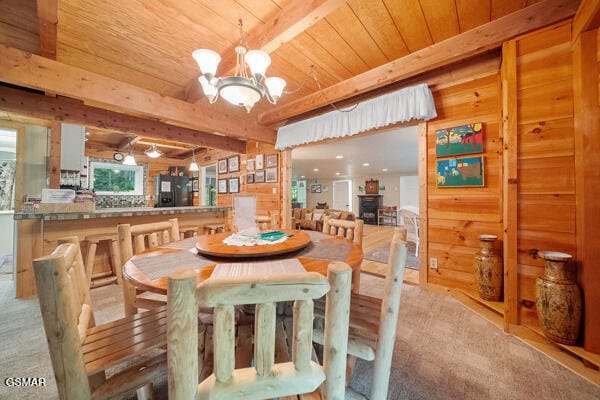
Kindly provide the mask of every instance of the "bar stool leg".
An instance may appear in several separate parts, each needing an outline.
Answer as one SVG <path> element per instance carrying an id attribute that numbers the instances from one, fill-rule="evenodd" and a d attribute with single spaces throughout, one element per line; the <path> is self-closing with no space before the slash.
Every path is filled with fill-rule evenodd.
<path id="1" fill-rule="evenodd" d="M 91 284 L 91 278 L 93 270 L 94 263 L 96 252 L 97 246 L 97 242 L 95 241 L 89 241 L 88 251 L 87 252 L 85 266 L 86 277 L 88 286 L 89 288 Z"/>
<path id="2" fill-rule="evenodd" d="M 114 239 L 111 242 L 111 246 L 110 253 L 113 272 L 116 276 L 118 285 L 122 285 L 122 267 L 120 258 L 120 254 L 118 240 Z"/>

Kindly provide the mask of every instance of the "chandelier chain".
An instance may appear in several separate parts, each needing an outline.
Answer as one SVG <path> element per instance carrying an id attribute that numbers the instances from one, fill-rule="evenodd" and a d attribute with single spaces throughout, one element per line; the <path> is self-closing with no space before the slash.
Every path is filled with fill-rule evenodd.
<path id="1" fill-rule="evenodd" d="M 354 104 L 350 109 L 341 109 L 337 107 L 331 102 L 327 101 L 328 104 L 335 110 L 339 112 L 344 112 L 348 113 L 353 111 L 358 107 L 359 103 Z M 321 93 L 323 91 L 321 86 L 317 78 L 317 77 L 314 66 L 311 65 L 311 69 L 312 75 L 313 78 L 316 83 L 318 89 Z"/>

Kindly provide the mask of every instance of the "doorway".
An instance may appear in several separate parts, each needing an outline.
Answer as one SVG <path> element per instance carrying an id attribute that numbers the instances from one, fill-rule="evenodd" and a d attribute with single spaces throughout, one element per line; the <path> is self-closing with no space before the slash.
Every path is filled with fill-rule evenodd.
<path id="1" fill-rule="evenodd" d="M 333 201 L 332 208 L 336 210 L 341 210 L 348 211 L 352 210 L 352 180 L 341 180 L 339 181 L 333 181 Z"/>

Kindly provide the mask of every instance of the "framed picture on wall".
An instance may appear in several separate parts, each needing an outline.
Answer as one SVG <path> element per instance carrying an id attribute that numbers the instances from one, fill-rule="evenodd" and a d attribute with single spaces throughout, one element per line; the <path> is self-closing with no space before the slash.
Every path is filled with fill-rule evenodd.
<path id="1" fill-rule="evenodd" d="M 218 193 L 221 194 L 226 194 L 227 192 L 227 179 L 219 179 L 218 182 Z"/>
<path id="2" fill-rule="evenodd" d="M 218 160 L 218 164 L 217 171 L 218 169 L 218 174 L 226 174 L 228 171 L 228 160 L 226 159 L 220 159 Z"/>
<path id="3" fill-rule="evenodd" d="M 248 172 L 253 172 L 255 169 L 255 160 L 253 159 L 248 159 L 247 162 L 246 167 Z"/>
<path id="4" fill-rule="evenodd" d="M 254 173 L 249 173 L 248 175 L 247 173 L 246 181 L 248 184 L 253 183 L 254 183 Z"/>
<path id="5" fill-rule="evenodd" d="M 260 170 L 264 168 L 264 155 L 262 154 L 257 154 L 255 158 L 255 168 L 256 170 Z"/>
<path id="6" fill-rule="evenodd" d="M 278 165 L 278 154 L 270 154 L 266 155 L 266 168 L 275 167 Z"/>
<path id="7" fill-rule="evenodd" d="M 192 182 L 192 191 L 194 192 L 198 192 L 199 188 L 199 183 L 198 179 L 193 179 Z"/>
<path id="8" fill-rule="evenodd" d="M 479 122 L 455 127 L 441 129 L 436 131 L 436 156 L 441 157 L 468 154 L 479 153 L 483 152 L 483 123 Z"/>
<path id="9" fill-rule="evenodd" d="M 229 193 L 239 193 L 239 178 L 237 177 L 233 177 L 235 178 L 229 178 L 228 185 L 229 183 Z"/>
<path id="10" fill-rule="evenodd" d="M 437 187 L 441 188 L 446 187 L 484 187 L 484 159 L 482 155 L 475 157 L 468 157 L 437 160 Z"/>
<path id="11" fill-rule="evenodd" d="M 311 193 L 321 193 L 321 185 L 319 184 L 312 184 L 311 183 L 310 188 Z"/>
<path id="12" fill-rule="evenodd" d="M 268 182 L 277 182 L 278 180 L 278 171 L 277 167 L 271 167 L 273 168 L 268 168 L 264 171 L 266 171 L 266 177 L 265 181 Z"/>
<path id="13" fill-rule="evenodd" d="M 259 171 L 257 171 L 256 170 L 254 179 L 255 183 L 264 183 L 265 181 L 265 171 L 263 170 Z"/>
<path id="14" fill-rule="evenodd" d="M 239 155 L 234 155 L 236 156 L 232 156 L 227 159 L 228 167 L 228 172 L 232 173 L 233 172 L 237 172 L 240 170 L 239 165 Z"/>
<path id="15" fill-rule="evenodd" d="M 192 177 L 194 178 L 198 178 L 199 176 L 199 171 L 192 171 Z"/>

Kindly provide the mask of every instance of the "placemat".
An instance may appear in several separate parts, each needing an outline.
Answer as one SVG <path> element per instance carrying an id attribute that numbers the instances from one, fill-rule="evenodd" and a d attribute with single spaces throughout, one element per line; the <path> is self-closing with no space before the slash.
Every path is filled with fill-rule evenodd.
<path id="1" fill-rule="evenodd" d="M 334 261 L 345 261 L 353 247 L 353 243 L 333 243 L 318 241 L 311 243 L 305 248 L 295 255 L 295 256 Z"/>
<path id="2" fill-rule="evenodd" d="M 333 237 L 331 236 L 321 232 L 308 230 L 304 230 L 302 231 L 310 236 L 312 242 L 316 242 Z"/>
<path id="3" fill-rule="evenodd" d="M 209 265 L 215 265 L 214 261 L 208 259 L 188 251 L 181 251 L 177 252 L 152 256 L 148 256 L 141 258 L 135 260 L 135 264 L 148 278 L 152 280 L 167 276 L 176 270 L 193 269 L 197 271 L 200 269 Z"/>
<path id="4" fill-rule="evenodd" d="M 195 237 L 190 237 L 182 240 L 159 246 L 159 247 L 164 248 L 183 249 L 187 250 L 190 249 L 195 248 L 197 241 L 198 243 L 198 238 L 197 236 Z"/>
<path id="5" fill-rule="evenodd" d="M 227 277 L 248 276 L 279 275 L 305 273 L 305 269 L 298 259 L 294 258 L 295 259 L 287 259 L 256 262 L 232 263 L 217 264 L 210 278 L 220 278 Z"/>

